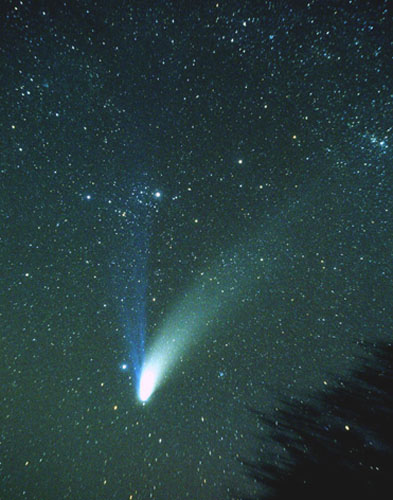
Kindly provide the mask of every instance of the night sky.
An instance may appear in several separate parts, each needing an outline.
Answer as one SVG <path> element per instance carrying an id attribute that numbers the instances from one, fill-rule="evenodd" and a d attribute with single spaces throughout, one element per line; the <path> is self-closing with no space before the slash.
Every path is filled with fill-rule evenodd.
<path id="1" fill-rule="evenodd" d="M 0 217 L 1 251 L 0 416 L 0 499 L 217 500 L 258 490 L 245 473 L 239 458 L 275 460 L 279 455 L 267 429 L 261 447 L 254 437 L 260 430 L 250 407 L 272 414 L 286 401 L 309 398 L 330 389 L 372 353 L 369 345 L 392 336 L 393 136 L 393 21 L 388 1 L 370 2 L 365 0 L 145 2 L 119 0 L 54 2 L 3 0 L 0 17 Z M 142 405 L 137 396 L 141 365 L 150 352 L 172 359 L 150 399 Z"/>

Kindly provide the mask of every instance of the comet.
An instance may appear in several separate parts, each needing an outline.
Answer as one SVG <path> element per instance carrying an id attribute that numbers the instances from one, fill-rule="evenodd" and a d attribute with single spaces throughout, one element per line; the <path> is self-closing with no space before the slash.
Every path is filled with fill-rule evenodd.
<path id="1" fill-rule="evenodd" d="M 157 336 L 151 347 L 146 353 L 144 361 L 141 368 L 137 390 L 138 399 L 143 403 L 147 402 L 156 390 L 164 381 L 171 368 L 181 356 L 182 352 L 184 352 L 186 347 L 183 341 L 181 343 L 178 336 L 179 332 L 175 330 L 174 333 L 169 335 L 162 332 Z"/>
<path id="2" fill-rule="evenodd" d="M 157 330 L 152 333 L 142 359 L 137 388 L 137 394 L 140 401 L 146 403 L 152 399 L 158 388 L 162 387 L 191 351 L 195 344 L 209 338 L 216 340 L 219 333 L 225 335 L 222 325 L 234 314 L 238 314 L 240 309 L 256 299 L 259 304 L 263 304 L 263 297 L 269 298 L 270 290 L 275 274 L 278 270 L 278 263 L 282 266 L 290 258 L 288 254 L 288 242 L 292 243 L 294 249 L 299 244 L 293 238 L 290 227 L 282 223 L 282 211 L 268 220 L 256 219 L 252 226 L 245 227 L 234 246 L 217 252 L 217 257 L 194 274 L 194 281 L 174 299 Z M 295 220 L 301 207 L 296 201 L 289 203 L 285 212 L 288 220 Z"/>
<path id="3" fill-rule="evenodd" d="M 260 286 L 259 276 L 266 271 L 266 266 L 270 266 L 271 259 L 250 259 L 250 252 L 260 252 L 259 241 L 249 242 L 245 245 L 239 246 L 226 253 L 221 253 L 219 260 L 211 263 L 209 267 L 202 271 L 191 285 L 173 305 L 164 318 L 162 323 L 152 337 L 148 347 L 144 353 L 136 389 L 138 400 L 146 404 L 153 396 L 159 387 L 165 383 L 170 375 L 185 357 L 196 343 L 200 342 L 202 338 L 211 336 L 221 329 L 216 329 L 215 325 L 239 308 L 242 303 L 241 298 L 245 294 Z"/>

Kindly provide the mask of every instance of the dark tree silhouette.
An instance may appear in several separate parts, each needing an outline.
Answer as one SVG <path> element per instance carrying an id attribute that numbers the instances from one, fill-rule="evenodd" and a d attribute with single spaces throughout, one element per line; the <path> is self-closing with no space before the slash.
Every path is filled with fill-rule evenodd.
<path id="1" fill-rule="evenodd" d="M 388 344 L 377 348 L 374 363 L 356 372 L 346 383 L 342 383 L 326 395 L 318 396 L 312 404 L 293 403 L 285 405 L 274 420 L 265 416 L 260 412 L 256 412 L 263 426 L 270 426 L 274 439 L 285 451 L 286 458 L 279 465 L 267 464 L 262 461 L 254 462 L 244 462 L 248 475 L 270 491 L 254 498 L 275 500 L 295 498 L 301 500 L 328 498 L 333 499 L 392 499 L 393 490 L 393 346 Z"/>

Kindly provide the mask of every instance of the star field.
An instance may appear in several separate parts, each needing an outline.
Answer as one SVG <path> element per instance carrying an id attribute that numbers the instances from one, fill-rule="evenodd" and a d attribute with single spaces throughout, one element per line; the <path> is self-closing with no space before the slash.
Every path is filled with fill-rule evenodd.
<path id="1" fill-rule="evenodd" d="M 323 394 L 370 356 L 372 343 L 391 338 L 393 161 L 392 16 L 389 1 L 291 1 L 117 2 L 74 1 L 61 3 L 6 0 L 0 10 L 0 52 L 2 75 L 0 98 L 0 222 L 2 277 L 1 296 L 0 499 L 54 499 L 213 500 L 257 494 L 258 486 L 245 474 L 239 459 L 261 452 L 253 437 L 258 430 L 263 433 L 262 459 L 275 462 L 280 453 L 268 430 L 260 429 L 251 407 L 273 416 L 283 401 L 308 400 L 317 392 Z M 189 349 L 181 351 L 163 384 L 143 406 L 136 396 L 134 368 L 144 342 L 148 349 L 165 324 L 193 333 Z"/>

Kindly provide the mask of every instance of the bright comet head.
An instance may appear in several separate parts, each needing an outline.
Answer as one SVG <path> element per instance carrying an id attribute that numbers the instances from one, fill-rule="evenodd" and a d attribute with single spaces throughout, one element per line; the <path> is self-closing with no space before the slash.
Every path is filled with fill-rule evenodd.
<path id="1" fill-rule="evenodd" d="M 154 366 L 143 366 L 140 378 L 138 392 L 138 396 L 141 401 L 145 402 L 149 399 L 153 392 L 156 386 L 157 378 L 158 373 Z"/>

